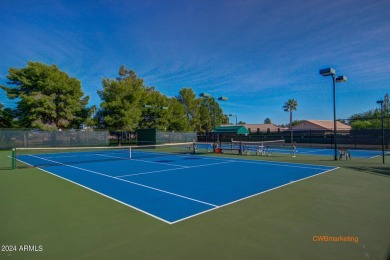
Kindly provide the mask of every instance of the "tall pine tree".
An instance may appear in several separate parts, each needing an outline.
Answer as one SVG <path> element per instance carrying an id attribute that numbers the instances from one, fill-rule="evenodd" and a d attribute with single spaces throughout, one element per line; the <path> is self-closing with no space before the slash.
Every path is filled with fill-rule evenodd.
<path id="1" fill-rule="evenodd" d="M 15 115 L 19 126 L 29 128 L 31 127 L 46 130 L 53 130 L 72 127 L 74 122 L 78 122 L 83 121 L 80 117 L 84 116 L 82 112 L 86 107 L 89 97 L 84 95 L 79 79 L 69 77 L 65 72 L 60 71 L 56 65 L 49 66 L 38 62 L 28 62 L 28 66 L 20 69 L 14 68 L 9 68 L 8 85 L 14 86 L 0 86 L 6 93 L 9 99 L 17 99 L 17 106 L 15 110 Z"/>

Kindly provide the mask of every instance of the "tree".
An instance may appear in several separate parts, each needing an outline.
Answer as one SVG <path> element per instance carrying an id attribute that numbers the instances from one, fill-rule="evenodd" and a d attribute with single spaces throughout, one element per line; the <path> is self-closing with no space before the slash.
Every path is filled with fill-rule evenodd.
<path id="1" fill-rule="evenodd" d="M 4 107 L 0 102 L 0 128 L 11 128 L 14 126 L 13 122 L 14 118 L 14 114 L 12 110 L 13 109 L 8 108 L 4 108 Z"/>
<path id="2" fill-rule="evenodd" d="M 175 98 L 170 98 L 169 101 L 168 111 L 169 113 L 169 124 L 167 130 L 172 131 L 187 131 L 191 130 L 189 124 L 187 116 L 185 112 L 185 109 L 183 105 Z"/>
<path id="3" fill-rule="evenodd" d="M 10 68 L 7 76 L 9 85 L 15 85 L 12 87 L 0 86 L 5 91 L 9 99 L 17 99 L 17 106 L 15 110 L 15 114 L 21 127 L 31 127 L 46 130 L 52 130 L 71 127 L 74 121 L 79 119 L 79 112 L 83 110 L 88 102 L 89 96 L 84 96 L 79 79 L 69 77 L 65 72 L 60 71 L 56 65 L 49 66 L 38 62 L 28 62 L 27 67 L 19 69 L 15 68 Z"/>
<path id="4" fill-rule="evenodd" d="M 85 127 L 88 127 L 95 128 L 99 127 L 99 118 L 98 116 L 99 110 L 96 105 L 92 105 L 92 106 L 84 110 L 86 114 L 86 119 L 83 123 Z"/>
<path id="5" fill-rule="evenodd" d="M 267 118 L 264 120 L 264 124 L 271 124 L 271 119 L 269 118 Z"/>
<path id="6" fill-rule="evenodd" d="M 368 111 L 354 114 L 348 119 L 353 130 L 354 129 L 377 129 L 381 128 L 381 112 L 380 108 L 376 108 Z M 382 107 L 383 108 L 383 112 L 385 127 L 390 128 L 390 108 L 389 95 L 386 93 L 384 96 Z"/>
<path id="7" fill-rule="evenodd" d="M 383 108 L 383 116 L 385 117 L 384 121 L 385 125 L 385 127 L 390 129 L 390 104 L 389 95 L 387 92 L 384 97 Z"/>
<path id="8" fill-rule="evenodd" d="M 222 124 L 230 124 L 230 119 L 228 115 L 224 114 L 223 113 Z"/>
<path id="9" fill-rule="evenodd" d="M 199 100 L 200 104 L 199 107 L 200 123 L 200 127 L 196 129 L 197 131 L 202 132 L 209 132 L 213 129 L 214 121 L 214 115 L 210 106 L 210 100 L 212 99 L 204 98 L 203 100 L 203 98 Z"/>
<path id="10" fill-rule="evenodd" d="M 292 112 L 293 110 L 297 110 L 298 104 L 298 102 L 294 99 L 289 99 L 288 101 L 284 103 L 283 107 L 284 111 L 289 112 L 290 112 L 290 124 L 291 140 L 291 144 L 293 144 L 293 140 L 292 117 Z"/>
<path id="11" fill-rule="evenodd" d="M 196 98 L 196 94 L 194 92 L 192 88 L 187 88 L 183 87 L 179 92 L 179 94 L 176 98 L 183 106 L 185 111 L 186 119 L 189 124 L 189 128 L 193 130 L 198 129 L 200 126 L 200 122 L 199 105 L 200 101 Z"/>
<path id="12" fill-rule="evenodd" d="M 169 99 L 164 95 L 153 87 L 146 87 L 145 94 L 140 102 L 142 107 L 142 113 L 141 120 L 139 124 L 139 128 L 154 128 L 162 130 L 168 129 L 169 125 Z M 148 109 L 145 105 L 149 106 Z"/>
<path id="13" fill-rule="evenodd" d="M 199 98 L 199 104 L 200 124 L 200 128 L 197 128 L 194 130 L 199 131 L 204 131 L 208 132 L 212 130 L 213 128 L 218 126 L 227 121 L 222 109 L 220 108 L 219 104 L 215 99 L 207 97 L 208 98 Z"/>
<path id="14" fill-rule="evenodd" d="M 292 125 L 293 127 L 297 125 L 298 125 L 304 121 L 302 120 L 293 120 Z"/>
<path id="15" fill-rule="evenodd" d="M 370 129 L 374 128 L 373 124 L 371 120 L 356 120 L 351 122 L 351 126 L 353 130 Z"/>
<path id="16" fill-rule="evenodd" d="M 138 124 L 141 119 L 142 111 L 142 104 L 140 102 L 144 96 L 146 88 L 143 84 L 143 80 L 137 77 L 134 71 L 129 71 L 121 67 L 119 74 L 121 76 L 116 79 L 102 79 L 103 90 L 97 90 L 98 94 L 102 101 L 100 105 L 101 109 L 99 116 L 102 121 L 101 123 L 112 131 L 126 130 L 133 131 L 138 127 Z"/>
<path id="17" fill-rule="evenodd" d="M 217 128 L 220 125 L 229 122 L 226 119 L 226 115 L 224 114 L 222 109 L 219 104 L 215 99 L 213 102 L 213 104 L 215 107 L 216 126 Z M 214 113 L 214 111 L 211 112 Z"/>
<path id="18" fill-rule="evenodd" d="M 377 129 L 381 127 L 381 113 L 380 109 L 376 108 L 362 113 L 358 113 L 351 116 L 349 119 L 351 127 L 355 130 L 366 129 Z"/>
<path id="19" fill-rule="evenodd" d="M 390 104 L 389 95 L 387 92 L 384 97 L 383 108 L 384 113 L 386 114 L 390 113 Z"/>

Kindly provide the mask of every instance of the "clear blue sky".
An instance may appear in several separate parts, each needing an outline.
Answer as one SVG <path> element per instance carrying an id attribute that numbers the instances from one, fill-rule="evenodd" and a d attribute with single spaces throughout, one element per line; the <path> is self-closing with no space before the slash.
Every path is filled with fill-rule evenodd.
<path id="1" fill-rule="evenodd" d="M 182 87 L 192 87 L 196 93 L 207 92 L 216 97 L 227 96 L 230 100 L 221 104 L 224 112 L 237 114 L 238 119 L 251 123 L 262 123 L 268 116 L 275 124 L 287 123 L 290 117 L 282 108 L 284 102 L 294 97 L 300 105 L 294 115 L 294 119 L 316 119 L 331 120 L 333 116 L 333 102 L 331 78 L 325 78 L 319 75 L 319 68 L 334 67 L 337 73 L 347 75 L 348 82 L 337 85 L 337 118 L 343 118 L 375 108 L 377 99 L 382 99 L 385 93 L 390 93 L 390 0 L 318 0 L 314 1 L 282 0 L 277 1 L 257 0 L 230 1 L 220 0 L 157 1 L 101 0 L 92 1 L 54 0 L 47 1 L 1 0 L 0 5 L 0 80 L 3 84 L 10 67 L 22 68 L 26 66 L 28 61 L 37 61 L 47 64 L 55 64 L 63 71 L 81 80 L 83 91 L 91 97 L 89 105 L 101 103 L 96 91 L 102 88 L 101 77 L 115 78 L 121 64 L 136 71 L 138 76 L 144 79 L 147 86 L 154 86 L 167 96 L 175 96 Z M 7 107 L 13 106 L 13 102 L 6 99 L 5 94 L 1 90 L 0 101 Z"/>

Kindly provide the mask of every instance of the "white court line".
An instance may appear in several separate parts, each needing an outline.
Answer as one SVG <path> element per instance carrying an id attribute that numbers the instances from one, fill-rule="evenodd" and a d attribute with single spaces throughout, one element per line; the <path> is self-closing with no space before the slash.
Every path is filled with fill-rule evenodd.
<path id="1" fill-rule="evenodd" d="M 170 166 L 181 167 L 186 167 L 181 165 L 172 164 L 161 162 L 150 161 L 135 159 L 125 158 L 113 156 L 104 155 L 100 155 L 98 156 L 104 157 L 115 158 L 119 158 L 125 160 L 131 160 L 144 162 L 148 163 L 161 164 Z"/>
<path id="2" fill-rule="evenodd" d="M 155 218 L 169 224 L 175 224 L 182 221 L 189 219 L 216 209 L 230 205 L 252 197 L 274 190 L 306 179 L 310 178 L 338 169 L 338 167 L 332 169 L 313 175 L 285 184 L 281 185 L 277 187 L 248 196 L 222 205 L 216 205 L 196 200 L 179 195 L 181 197 L 201 203 L 212 206 L 213 208 L 192 215 L 172 222 L 168 221 L 143 210 L 123 202 L 119 200 L 85 186 L 78 183 L 70 180 L 58 175 L 45 170 L 41 168 L 37 168 L 43 171 L 63 179 L 94 192 L 108 198 L 127 206 L 143 213 L 147 215 Z M 129 181 L 124 180 L 117 177 L 110 176 L 105 174 L 89 170 L 74 166 L 52 161 L 52 162 L 62 165 L 93 173 L 107 177 L 130 183 L 136 185 L 142 186 L 177 196 L 176 194 L 168 192 L 144 185 Z M 47 159 L 38 157 L 39 156 L 28 155 L 37 158 L 44 160 L 51 161 Z M 217 164 L 232 162 L 236 160 L 231 160 L 223 162 Z M 244 159 L 240 159 L 237 161 L 247 161 Z M 21 161 L 24 163 L 28 164 L 28 163 Z M 208 166 L 207 164 L 203 166 Z"/>
<path id="3" fill-rule="evenodd" d="M 217 163 L 214 163 L 201 165 L 191 166 L 182 166 L 182 168 L 167 169 L 163 170 L 152 171 L 139 173 L 133 174 L 124 175 L 116 176 L 114 177 L 126 177 L 140 175 L 148 174 L 153 173 L 157 173 L 161 172 L 172 171 L 188 169 L 202 167 L 211 166 L 216 165 L 230 163 L 234 163 L 232 162 L 221 162 Z"/>
<path id="4" fill-rule="evenodd" d="M 66 155 L 62 156 L 49 156 L 45 158 L 48 158 L 52 159 L 61 158 L 67 158 L 82 157 L 86 157 L 95 156 L 94 154 L 91 154 L 87 155 L 81 155 L 83 156 L 78 155 L 74 155 L 64 156 Z"/>
<path id="5" fill-rule="evenodd" d="M 150 213 L 134 206 L 114 198 L 103 193 L 97 191 L 81 184 L 68 179 L 64 177 L 51 172 L 46 170 L 39 167 L 35 167 L 38 169 L 42 171 L 57 177 L 74 184 L 84 188 L 88 190 L 96 193 L 107 198 L 108 198 L 121 204 L 129 207 L 145 214 L 152 217 L 164 222 L 168 224 L 172 224 L 172 222 L 166 220 Z M 18 159 L 21 162 L 27 165 L 34 167 L 34 165 L 32 165 L 22 160 Z"/>
<path id="6" fill-rule="evenodd" d="M 369 159 L 375 158 L 381 156 L 382 156 L 382 152 L 381 154 L 370 157 Z M 385 152 L 385 155 L 390 154 L 390 152 Z M 360 158 L 358 157 L 354 156 L 357 158 Z"/>
<path id="7" fill-rule="evenodd" d="M 278 165 L 286 167 L 293 167 L 297 168 L 301 167 L 306 168 L 315 166 L 319 167 L 323 167 L 330 168 L 335 166 L 321 165 L 307 164 L 299 163 L 287 162 L 273 161 L 253 160 L 236 158 L 226 157 L 219 157 L 211 155 L 209 156 L 196 154 L 194 157 L 198 157 L 204 159 L 212 160 L 225 161 L 247 162 L 252 163 L 259 164 L 263 164 Z M 315 169 L 319 169 L 317 168 L 312 168 Z M 305 167 L 302 166 L 305 165 Z"/>
<path id="8" fill-rule="evenodd" d="M 302 154 L 306 154 L 307 152 L 307 154 L 312 153 L 322 152 L 325 151 L 334 151 L 330 149 L 326 149 L 312 150 L 300 150 L 300 148 L 297 148 L 297 151 Z"/>
<path id="9" fill-rule="evenodd" d="M 157 173 L 169 171 L 182 170 L 186 168 L 173 168 L 171 169 L 159 170 L 146 172 L 134 174 L 130 174 L 124 175 L 114 176 L 118 178 L 133 176 L 146 174 Z"/>
<path id="10" fill-rule="evenodd" d="M 215 207 L 219 207 L 218 206 L 213 204 L 195 199 L 178 194 L 167 191 L 149 186 L 134 182 L 123 179 L 105 174 L 98 172 L 82 168 L 75 166 L 62 163 L 58 162 L 32 155 L 29 155 L 29 156 L 48 161 L 59 164 L 65 166 L 73 168 L 92 173 L 106 177 L 110 178 L 129 183 L 146 188 L 158 191 L 164 193 L 168 194 L 182 198 L 193 201 L 203 204 Z"/>
<path id="11" fill-rule="evenodd" d="M 61 156 L 52 156 L 44 157 L 49 159 L 66 158 L 75 158 L 84 157 L 99 156 L 103 156 L 119 158 L 125 159 L 127 158 L 119 157 L 111 156 L 107 155 L 97 154 L 85 154 L 81 155 L 80 154 L 76 155 L 71 155 L 65 156 L 67 155 Z M 39 154 L 42 155 L 46 155 L 44 154 Z M 127 153 L 122 153 L 125 154 Z"/>
<path id="12" fill-rule="evenodd" d="M 151 161 L 136 159 L 129 159 L 131 160 L 143 162 L 147 163 L 158 164 L 166 165 L 171 166 L 186 168 L 186 166 L 174 164 L 162 162 Z"/>
<path id="13" fill-rule="evenodd" d="M 265 165 L 269 165 L 285 167 L 296 168 L 309 169 L 324 170 L 326 170 L 322 168 L 314 167 L 312 166 L 319 166 L 329 168 L 333 167 L 331 166 L 312 165 L 304 164 L 297 164 L 295 165 L 291 163 L 277 162 L 254 161 L 242 159 L 232 159 L 235 160 L 237 162 L 247 163 Z M 300 166 L 302 165 L 308 165 L 306 166 Z"/>
<path id="14" fill-rule="evenodd" d="M 79 183 L 73 181 L 61 176 L 43 169 L 38 167 L 38 169 L 67 181 L 71 183 L 75 184 L 88 190 L 96 193 L 112 200 L 120 203 L 131 208 L 143 213 L 147 215 L 155 218 L 168 224 L 172 224 L 172 222 L 166 220 L 150 213 L 134 206 L 126 203 L 120 200 L 114 198 L 105 194 L 90 188 Z"/>
<path id="15" fill-rule="evenodd" d="M 226 157 L 222 158 L 218 158 L 213 156 L 205 156 L 199 155 L 200 159 L 201 158 L 212 160 L 216 160 L 226 162 L 239 162 L 255 164 L 266 165 L 270 165 L 286 167 L 297 168 L 309 169 L 324 170 L 324 169 L 317 167 L 324 167 L 328 168 L 332 166 L 313 165 L 307 164 L 294 163 L 282 162 L 277 162 L 259 161 L 243 159 L 230 158 Z M 132 160 L 136 160 L 144 162 L 151 163 L 163 164 L 165 163 L 142 160 L 134 159 L 130 159 Z M 186 166 L 171 164 L 166 164 L 168 165 L 177 167 L 181 167 L 185 168 Z M 183 157 L 188 157 L 188 155 L 176 155 L 174 156 Z M 197 157 L 199 156 L 195 156 L 193 157 Z M 118 157 L 116 158 L 120 158 L 122 157 Z"/>
<path id="16" fill-rule="evenodd" d="M 294 181 L 272 188 L 258 193 L 247 196 L 248 197 L 241 198 L 237 200 L 223 204 L 215 208 L 214 208 L 204 211 L 198 213 L 181 219 L 171 222 L 169 223 L 171 224 L 175 224 L 182 221 L 192 218 L 211 211 L 230 205 L 247 199 L 253 197 L 254 197 L 279 188 L 295 183 L 323 174 L 334 170 L 339 169 L 339 167 L 338 167 L 313 175 Z"/>
<path id="17" fill-rule="evenodd" d="M 75 152 L 76 151 L 70 152 L 72 151 L 66 151 L 64 150 L 58 153 L 39 153 L 39 155 L 49 155 L 45 158 L 57 158 L 76 157 L 85 157 L 92 156 L 96 155 L 96 151 L 77 151 L 77 155 L 74 154 Z M 108 154 L 129 154 L 128 150 L 116 150 L 116 152 L 114 149 L 105 151 L 101 150 L 101 152 L 104 152 Z M 23 155 L 29 155 L 27 154 L 20 154 Z M 71 149 L 73 148 L 69 147 L 67 148 Z M 68 154 L 72 154 L 74 155 L 66 155 Z M 88 149 L 86 146 L 85 149 Z M 61 147 L 64 148 L 66 147 Z M 41 148 L 36 148 L 39 149 Z"/>
<path id="18" fill-rule="evenodd" d="M 245 159 L 227 158 L 228 157 L 221 158 L 206 156 L 199 155 L 200 158 L 208 159 L 213 160 L 217 160 L 225 162 L 240 162 L 256 164 L 262 164 L 279 166 L 295 168 L 299 168 L 316 169 L 322 170 L 322 168 L 318 168 L 314 166 L 326 167 L 328 168 L 332 166 L 328 166 L 314 165 L 295 163 L 279 162 L 257 161 L 254 161 Z M 175 164 L 171 164 L 159 162 L 135 159 L 130 159 L 133 160 L 149 163 L 162 164 L 172 166 L 186 168 L 188 168 L 188 166 L 184 166 Z M 99 155 L 99 156 L 106 157 L 118 158 L 120 159 L 127 160 L 127 158 L 118 157 L 114 156 L 103 155 Z M 187 157 L 190 155 L 176 155 L 172 154 L 175 156 L 182 157 Z M 199 156 L 194 156 L 195 158 Z"/>

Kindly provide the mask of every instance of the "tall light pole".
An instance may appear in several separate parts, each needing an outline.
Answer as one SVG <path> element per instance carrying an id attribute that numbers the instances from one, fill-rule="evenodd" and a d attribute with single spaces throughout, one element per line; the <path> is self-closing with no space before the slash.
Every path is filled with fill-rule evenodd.
<path id="1" fill-rule="evenodd" d="M 234 116 L 235 118 L 235 124 L 237 127 L 237 115 L 232 114 L 228 114 L 229 117 Z"/>
<path id="2" fill-rule="evenodd" d="M 385 163 L 385 159 L 384 146 L 384 121 L 383 106 L 383 102 L 385 101 L 381 100 L 379 100 L 375 103 L 380 104 L 381 108 L 381 119 L 382 135 L 382 160 L 383 164 Z"/>
<path id="3" fill-rule="evenodd" d="M 337 153 L 337 134 L 336 115 L 336 83 L 342 82 L 346 82 L 347 81 L 347 77 L 345 76 L 336 76 L 336 71 L 332 68 L 325 68 L 327 69 L 322 69 L 319 71 L 320 75 L 325 76 L 330 76 L 332 77 L 333 87 L 333 101 L 334 121 L 334 160 L 338 160 Z"/>
<path id="4" fill-rule="evenodd" d="M 200 95 L 199 96 L 203 98 L 211 98 L 213 101 L 213 108 L 214 120 L 213 129 L 217 128 L 216 127 L 216 108 L 215 104 L 216 102 L 214 98 L 211 94 L 207 93 L 200 93 Z M 226 97 L 222 96 L 218 98 L 218 100 L 222 101 L 226 101 L 229 99 Z M 216 146 L 216 141 L 214 137 L 214 150 Z"/>
<path id="5" fill-rule="evenodd" d="M 160 110 L 168 110 L 168 107 L 162 106 L 156 106 L 148 105 L 144 105 L 144 108 L 149 108 L 147 109 L 153 108 L 154 110 L 154 127 L 157 131 L 157 111 Z"/>

